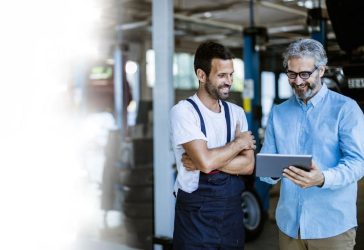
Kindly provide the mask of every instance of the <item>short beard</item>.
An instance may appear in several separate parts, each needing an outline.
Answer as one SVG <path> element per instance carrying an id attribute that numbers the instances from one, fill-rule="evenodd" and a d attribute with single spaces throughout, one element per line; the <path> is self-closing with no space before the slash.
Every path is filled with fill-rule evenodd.
<path id="1" fill-rule="evenodd" d="M 314 96 L 317 92 L 313 92 L 318 88 L 318 84 L 322 84 L 320 82 L 320 80 L 318 76 L 312 84 L 310 84 L 306 82 L 304 84 L 305 86 L 306 84 L 308 89 L 305 93 L 299 94 L 294 86 L 296 86 L 295 84 L 292 88 L 296 97 L 304 101 L 308 100 Z"/>
<path id="2" fill-rule="evenodd" d="M 295 88 L 297 87 L 293 87 L 293 90 L 297 98 L 302 99 L 300 100 L 305 100 L 311 97 L 313 88 L 312 87 L 310 84 L 304 83 L 304 85 L 307 85 L 308 89 L 306 92 L 302 93 L 298 92 L 299 91 Z"/>
<path id="3" fill-rule="evenodd" d="M 204 87 L 206 91 L 210 96 L 211 97 L 216 100 L 225 100 L 230 96 L 228 95 L 224 95 L 220 94 L 218 90 L 220 88 L 214 88 L 214 87 L 211 83 L 207 77 L 206 84 L 205 82 Z"/>

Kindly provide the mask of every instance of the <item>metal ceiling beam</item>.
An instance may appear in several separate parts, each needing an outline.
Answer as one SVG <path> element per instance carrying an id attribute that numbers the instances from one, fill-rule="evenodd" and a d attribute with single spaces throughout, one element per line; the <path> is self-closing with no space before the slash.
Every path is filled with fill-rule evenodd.
<path id="1" fill-rule="evenodd" d="M 175 13 L 177 13 L 185 15 L 194 15 L 207 12 L 221 11 L 225 11 L 239 4 L 249 4 L 250 0 L 245 0 L 241 1 L 233 1 L 228 3 L 206 6 L 206 5 L 189 9 L 177 8 L 175 8 Z M 288 13 L 302 16 L 306 17 L 307 15 L 307 11 L 305 8 L 288 6 L 284 4 L 276 3 L 270 1 L 254 0 L 253 2 L 254 4 L 273 9 Z"/>
<path id="2" fill-rule="evenodd" d="M 147 26 L 151 24 L 151 22 L 148 18 L 148 20 L 141 21 L 129 23 L 121 24 L 117 25 L 115 29 L 118 30 L 124 30 L 122 31 L 128 30 L 135 29 Z"/>
<path id="3" fill-rule="evenodd" d="M 255 1 L 255 3 L 265 7 L 267 7 L 285 12 L 302 16 L 306 17 L 307 16 L 307 12 L 305 9 L 301 9 L 303 10 L 297 8 L 289 7 L 283 4 L 274 3 L 269 1 Z"/>
<path id="4" fill-rule="evenodd" d="M 243 31 L 243 26 L 219 21 L 208 19 L 202 19 L 197 17 L 184 15 L 185 14 L 174 14 L 174 18 L 178 20 L 184 21 L 191 22 L 204 25 L 211 26 L 218 28 L 225 28 L 236 31 L 241 32 Z"/>
<path id="5" fill-rule="evenodd" d="M 268 28 L 268 34 L 272 34 L 283 33 L 295 31 L 301 31 L 306 29 L 306 26 L 304 25 L 288 25 L 290 26 L 273 27 Z"/>
<path id="6" fill-rule="evenodd" d="M 179 9 L 185 13 L 176 13 L 176 9 L 173 15 L 174 19 L 184 22 L 188 22 L 207 26 L 212 27 L 218 29 L 227 29 L 231 31 L 236 32 L 242 33 L 244 29 L 244 25 L 235 24 L 211 19 L 207 19 L 199 17 L 195 15 L 190 15 L 186 13 L 198 13 L 198 11 L 208 11 L 208 9 L 205 5 L 205 7 L 200 7 L 188 10 Z M 283 4 L 274 3 L 267 1 L 254 0 L 254 3 L 258 5 L 290 13 L 301 16 L 305 18 L 307 16 L 307 12 L 294 7 L 289 7 Z M 274 27 L 269 27 L 269 25 L 266 25 L 268 29 L 268 34 L 276 34 L 288 32 L 292 32 L 305 30 L 305 24 L 300 24 L 296 22 L 289 25 L 283 23 Z M 117 25 L 115 30 L 129 30 L 141 28 L 146 27 L 151 25 L 151 21 L 149 18 L 144 20 L 123 24 Z M 243 3 L 244 4 L 249 2 L 249 0 L 245 0 L 241 1 L 234 1 L 221 5 L 220 8 L 221 10 L 225 10 L 230 8 L 235 5 Z M 213 33 L 202 35 L 204 36 L 208 35 L 213 37 L 217 35 L 221 36 L 221 32 L 219 30 L 217 34 Z M 218 5 L 212 7 L 212 11 L 216 11 L 219 10 Z M 202 38 L 199 36 L 198 40 Z"/>
<path id="7" fill-rule="evenodd" d="M 198 24 L 215 27 L 216 28 L 221 28 L 228 29 L 233 31 L 242 32 L 244 29 L 243 25 L 238 25 L 219 21 L 208 19 L 204 19 L 193 16 L 189 16 L 181 14 L 174 14 L 174 18 L 178 20 L 195 23 Z M 268 28 L 268 34 L 273 34 L 285 32 L 288 32 L 304 30 L 306 28 L 305 25 L 301 24 L 295 24 L 291 25 L 278 27 L 274 27 Z M 211 35 L 213 34 L 208 34 Z"/>
<path id="8" fill-rule="evenodd" d="M 224 11 L 231 8 L 232 7 L 239 4 L 240 5 L 245 2 L 239 1 L 232 1 L 234 2 L 223 3 L 212 5 L 205 5 L 193 8 L 176 8 L 174 9 L 175 13 L 178 13 L 188 15 L 192 15 L 199 14 L 207 12 L 222 11 Z"/>

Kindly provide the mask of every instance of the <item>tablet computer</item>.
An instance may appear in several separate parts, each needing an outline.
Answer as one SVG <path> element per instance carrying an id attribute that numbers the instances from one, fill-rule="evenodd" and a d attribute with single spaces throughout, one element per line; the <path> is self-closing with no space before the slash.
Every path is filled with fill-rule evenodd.
<path id="1" fill-rule="evenodd" d="M 298 155 L 276 154 L 268 154 L 258 153 L 256 156 L 256 177 L 282 177 L 283 170 L 289 166 L 294 166 L 302 169 L 309 172 L 310 168 L 312 159 L 312 155 Z"/>

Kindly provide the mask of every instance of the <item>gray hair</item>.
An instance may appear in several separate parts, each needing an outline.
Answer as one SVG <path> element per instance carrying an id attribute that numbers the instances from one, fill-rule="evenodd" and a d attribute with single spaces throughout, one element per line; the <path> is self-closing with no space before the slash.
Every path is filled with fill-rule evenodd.
<path id="1" fill-rule="evenodd" d="M 295 58 L 310 57 L 315 59 L 315 66 L 318 67 L 325 66 L 327 63 L 327 58 L 325 50 L 321 43 L 315 40 L 311 39 L 300 39 L 290 44 L 286 50 L 283 54 L 283 64 L 284 68 L 287 68 L 288 60 L 292 59 L 290 58 Z"/>

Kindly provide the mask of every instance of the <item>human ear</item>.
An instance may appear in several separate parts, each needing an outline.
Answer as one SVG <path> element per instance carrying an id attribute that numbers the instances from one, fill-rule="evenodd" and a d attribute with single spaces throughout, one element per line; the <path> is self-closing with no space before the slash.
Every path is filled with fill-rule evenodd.
<path id="1" fill-rule="evenodd" d="M 319 74 L 320 78 L 323 77 L 324 74 L 326 69 L 326 66 L 321 66 L 319 69 Z"/>
<path id="2" fill-rule="evenodd" d="M 199 81 L 199 82 L 204 83 L 206 82 L 206 76 L 205 72 L 201 69 L 197 69 L 196 74 Z"/>

